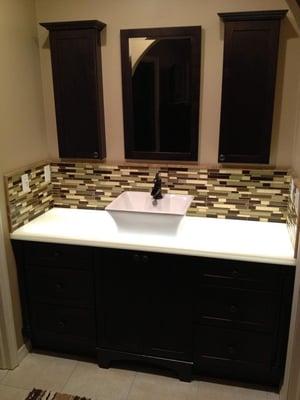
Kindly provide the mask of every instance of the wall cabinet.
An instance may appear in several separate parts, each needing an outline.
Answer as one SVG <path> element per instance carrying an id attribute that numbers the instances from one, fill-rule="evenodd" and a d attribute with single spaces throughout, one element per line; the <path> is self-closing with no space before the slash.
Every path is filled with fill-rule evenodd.
<path id="1" fill-rule="evenodd" d="M 59 152 L 61 158 L 103 159 L 106 155 L 103 102 L 101 52 L 100 32 L 106 25 L 99 21 L 71 21 L 69 22 L 61 22 L 41 23 L 41 25 L 50 31 L 50 43 L 54 89 Z"/>
<path id="2" fill-rule="evenodd" d="M 242 12 L 232 13 L 220 13 L 219 15 L 225 24 L 223 74 L 221 116 L 219 148 L 219 162 L 268 163 L 269 161 L 272 128 L 274 96 L 276 79 L 276 74 L 280 21 L 286 14 L 287 9 L 277 11 Z"/>
<path id="3" fill-rule="evenodd" d="M 100 366 L 107 367 L 115 360 L 140 361 L 174 370 L 182 380 L 190 381 L 193 375 L 224 378 L 273 386 L 278 389 L 281 384 L 284 371 L 294 277 L 294 267 L 217 259 L 126 250 L 108 249 L 30 242 L 14 241 L 14 247 L 17 261 L 24 321 L 24 334 L 31 339 L 33 348 L 47 349 L 78 354 L 94 354 Z"/>

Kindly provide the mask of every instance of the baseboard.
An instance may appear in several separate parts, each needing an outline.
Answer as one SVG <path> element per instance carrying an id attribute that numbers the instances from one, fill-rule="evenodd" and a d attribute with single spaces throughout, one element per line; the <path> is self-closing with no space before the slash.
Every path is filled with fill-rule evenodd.
<path id="1" fill-rule="evenodd" d="M 30 343 L 28 342 L 26 342 L 18 349 L 17 354 L 17 360 L 19 365 L 21 362 L 26 356 L 29 353 L 30 349 Z"/>

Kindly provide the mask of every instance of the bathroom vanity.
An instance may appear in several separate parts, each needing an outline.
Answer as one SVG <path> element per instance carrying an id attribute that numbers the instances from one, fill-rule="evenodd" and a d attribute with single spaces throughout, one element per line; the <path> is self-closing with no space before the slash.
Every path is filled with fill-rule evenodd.
<path id="1" fill-rule="evenodd" d="M 223 378 L 266 385 L 279 389 L 283 378 L 293 289 L 295 262 L 285 224 L 184 217 L 175 235 L 143 234 L 119 232 L 111 216 L 105 211 L 78 210 L 54 208 L 11 234 L 17 261 L 24 322 L 24 335 L 30 339 L 34 349 L 43 349 L 66 353 L 95 355 L 101 367 L 109 367 L 113 360 L 139 361 L 176 371 L 180 379 L 188 381 L 195 375 Z"/>

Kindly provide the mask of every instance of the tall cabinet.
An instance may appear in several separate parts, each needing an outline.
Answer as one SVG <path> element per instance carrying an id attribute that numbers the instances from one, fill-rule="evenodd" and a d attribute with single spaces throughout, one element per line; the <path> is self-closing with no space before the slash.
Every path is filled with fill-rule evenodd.
<path id="1" fill-rule="evenodd" d="M 59 152 L 61 158 L 103 159 L 106 155 L 103 101 L 100 31 L 106 26 L 103 22 L 92 20 L 88 21 L 79 21 L 61 22 L 41 23 L 50 33 L 50 43 L 54 89 Z"/>
<path id="2" fill-rule="evenodd" d="M 288 10 L 277 10 L 273 11 L 221 13 L 218 14 L 225 24 L 224 45 L 223 77 L 219 153 L 219 162 L 265 163 L 269 162 L 273 115 L 275 85 L 280 25 L 281 20 L 286 14 Z"/>

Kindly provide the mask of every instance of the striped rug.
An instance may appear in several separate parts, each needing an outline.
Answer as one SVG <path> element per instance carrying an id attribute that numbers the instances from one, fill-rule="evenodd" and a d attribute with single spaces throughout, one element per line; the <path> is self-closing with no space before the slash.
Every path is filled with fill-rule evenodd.
<path id="1" fill-rule="evenodd" d="M 43 390 L 39 389 L 33 389 L 28 395 L 25 400 L 91 400 L 91 399 L 84 397 L 77 396 L 66 394 L 48 391 Z"/>

